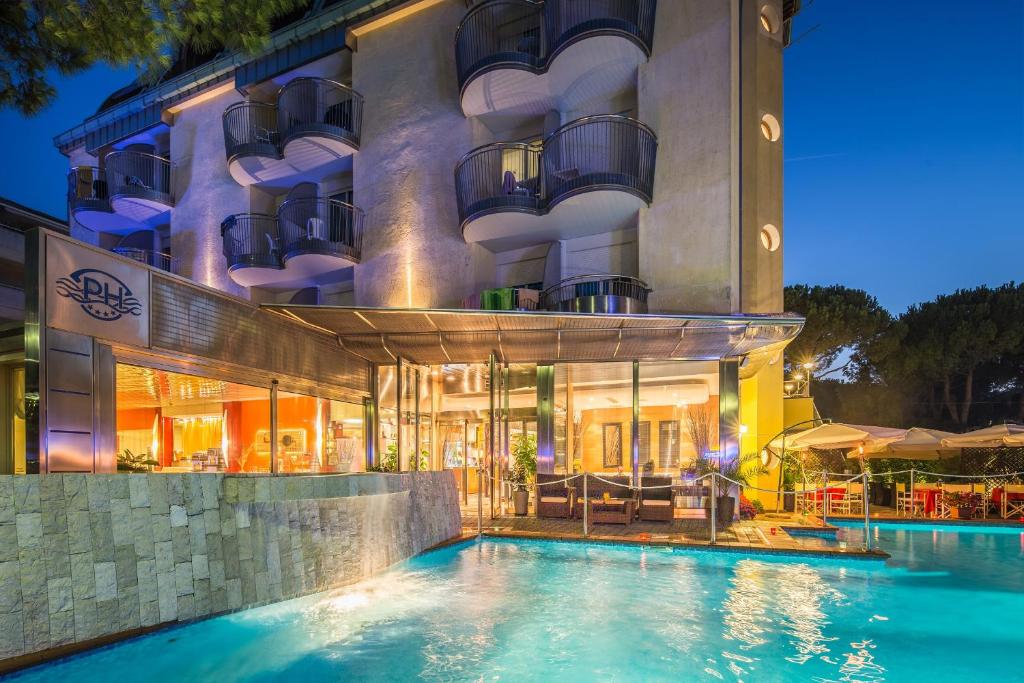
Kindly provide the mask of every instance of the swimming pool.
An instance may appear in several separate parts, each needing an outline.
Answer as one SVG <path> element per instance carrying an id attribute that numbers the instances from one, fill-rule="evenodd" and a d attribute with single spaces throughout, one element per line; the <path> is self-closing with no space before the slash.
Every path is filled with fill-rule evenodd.
<path id="1" fill-rule="evenodd" d="M 1024 646 L 1019 616 L 1024 613 L 1024 530 L 882 525 L 871 528 L 877 544 L 894 555 L 889 562 L 774 557 L 703 551 L 673 551 L 617 546 L 494 539 L 448 548 L 415 558 L 380 576 L 347 589 L 252 610 L 157 633 L 20 673 L 17 680 L 98 680 L 102 678 L 155 681 L 387 680 L 532 681 L 548 680 L 657 681 L 903 681 L 1024 680 L 1019 654 Z M 864 530 L 853 527 L 838 531 L 850 544 L 859 543 Z"/>

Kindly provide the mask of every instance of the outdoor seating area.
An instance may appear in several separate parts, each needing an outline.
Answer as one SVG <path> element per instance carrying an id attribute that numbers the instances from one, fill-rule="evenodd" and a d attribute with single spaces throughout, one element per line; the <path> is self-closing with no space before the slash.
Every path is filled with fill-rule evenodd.
<path id="1" fill-rule="evenodd" d="M 705 519 L 710 487 L 675 479 L 669 476 L 643 476 L 639 488 L 633 485 L 628 475 L 588 475 L 585 487 L 582 475 L 572 475 L 537 473 L 534 488 L 534 515 L 538 518 L 583 520 L 585 508 L 588 522 L 595 524 L 614 524 L 629 525 L 637 521 L 650 522 L 671 522 L 677 519 L 688 518 Z"/>

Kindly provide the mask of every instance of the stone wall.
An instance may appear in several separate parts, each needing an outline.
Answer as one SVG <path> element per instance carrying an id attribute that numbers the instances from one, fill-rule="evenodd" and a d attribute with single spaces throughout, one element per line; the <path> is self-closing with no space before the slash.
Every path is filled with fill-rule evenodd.
<path id="1" fill-rule="evenodd" d="M 50 475 L 0 476 L 0 659 L 8 659 L 173 622 L 180 622 L 316 592 L 357 581 L 460 533 L 461 524 L 455 480 L 449 471 L 398 475 L 373 474 L 284 477 L 212 474 Z"/>

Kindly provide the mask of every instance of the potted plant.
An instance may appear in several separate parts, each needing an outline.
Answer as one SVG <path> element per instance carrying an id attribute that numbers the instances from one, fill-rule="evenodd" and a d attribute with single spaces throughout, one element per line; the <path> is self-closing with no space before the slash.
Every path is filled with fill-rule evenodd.
<path id="1" fill-rule="evenodd" d="M 512 464 L 509 475 L 509 480 L 513 487 L 513 500 L 515 515 L 522 516 L 527 515 L 529 498 L 528 487 L 536 472 L 537 452 L 537 445 L 536 436 L 528 433 L 522 433 L 516 436 L 512 444 Z"/>
<path id="2" fill-rule="evenodd" d="M 943 492 L 943 500 L 945 504 L 950 510 L 950 516 L 954 519 L 972 519 L 976 511 L 981 504 L 981 494 L 964 492 Z"/>
<path id="3" fill-rule="evenodd" d="M 715 490 L 711 492 L 714 497 L 718 523 L 724 526 L 731 524 L 736 508 L 736 499 L 729 494 L 734 481 L 741 486 L 750 486 L 754 477 L 766 473 L 767 469 L 762 463 L 759 454 L 749 453 L 730 459 L 719 459 L 706 454 L 697 458 L 696 465 L 700 477 L 714 472 L 720 475 L 715 478 Z"/>
<path id="4" fill-rule="evenodd" d="M 138 473 L 151 472 L 153 467 L 159 464 L 156 460 L 152 459 L 147 453 L 137 455 L 133 453 L 128 448 L 117 454 L 117 471 L 124 472 Z"/>

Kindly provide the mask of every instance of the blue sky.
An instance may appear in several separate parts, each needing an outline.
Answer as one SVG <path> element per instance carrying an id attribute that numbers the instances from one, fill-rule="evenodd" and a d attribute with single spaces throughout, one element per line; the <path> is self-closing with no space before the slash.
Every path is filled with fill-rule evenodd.
<path id="1" fill-rule="evenodd" d="M 786 283 L 841 284 L 868 290 L 893 312 L 957 288 L 1024 279 L 1024 4 L 1019 0 L 981 0 L 969 3 L 942 0 L 865 4 L 842 0 L 807 0 L 795 23 L 796 43 L 786 51 L 784 140 L 786 153 L 784 244 Z M 66 160 L 52 145 L 52 137 L 79 122 L 112 91 L 132 79 L 127 71 L 100 66 L 72 78 L 58 80 L 59 99 L 43 113 L 27 121 L 11 110 L 0 110 L 0 129 L 9 132 L 5 145 L 6 163 L 0 164 L 0 195 L 64 217 Z"/>
<path id="2" fill-rule="evenodd" d="M 797 17 L 794 36 L 798 39 L 785 54 L 785 278 L 787 283 L 842 284 L 870 291 L 892 312 L 957 288 L 1024 280 L 1024 28 L 1024 2 L 1007 0 L 860 3 L 843 0 L 804 0 L 805 10 Z"/>

